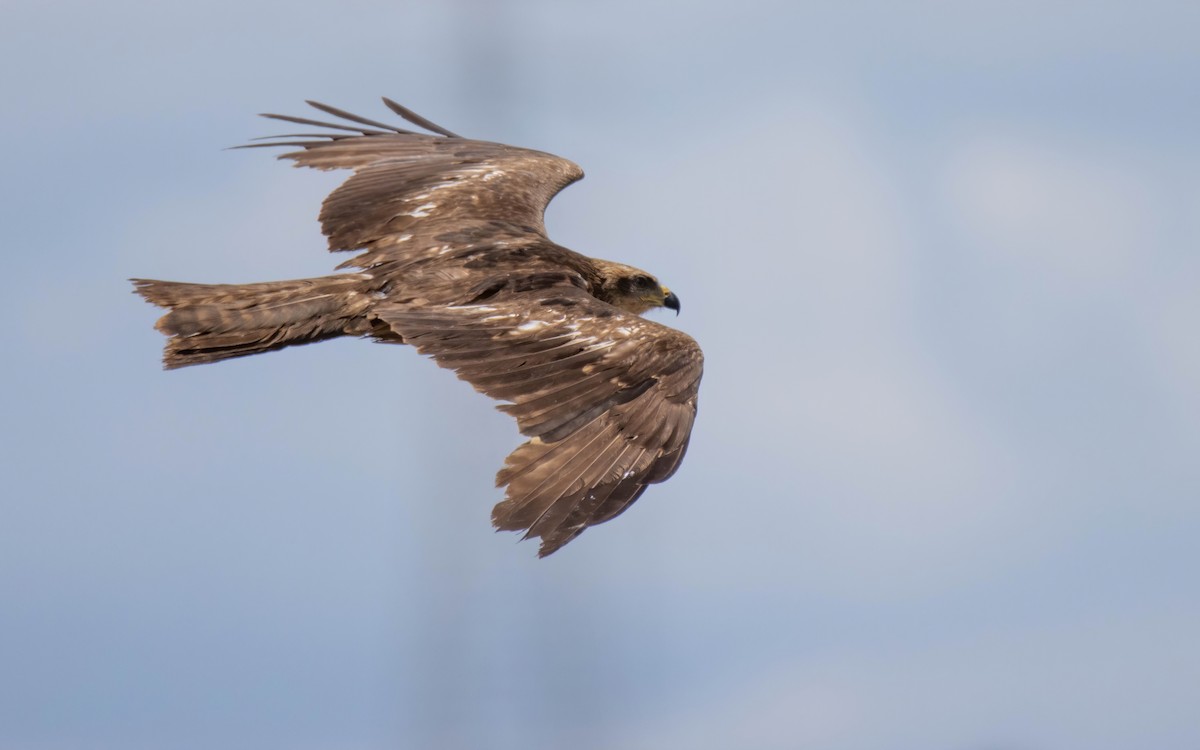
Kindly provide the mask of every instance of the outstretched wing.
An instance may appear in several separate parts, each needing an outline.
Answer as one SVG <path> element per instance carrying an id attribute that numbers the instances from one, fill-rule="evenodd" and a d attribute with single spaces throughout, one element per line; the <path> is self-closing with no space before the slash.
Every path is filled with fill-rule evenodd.
<path id="1" fill-rule="evenodd" d="M 640 496 L 649 484 L 662 482 L 674 473 L 686 451 L 695 414 L 703 361 L 700 349 L 690 337 L 673 329 L 621 311 L 571 286 L 487 300 L 487 304 L 434 308 L 395 305 L 377 308 L 377 315 L 399 335 L 487 395 L 509 402 L 499 408 L 515 417 L 522 433 L 532 438 L 510 455 L 497 477 L 498 486 L 507 485 L 506 499 L 493 509 L 493 522 L 501 530 L 527 530 L 526 537 L 541 537 L 539 556 L 549 555 L 591 526 L 615 518 Z"/>
<path id="2" fill-rule="evenodd" d="M 570 161 L 542 152 L 460 137 L 384 97 L 386 106 L 409 122 L 432 133 L 420 133 L 354 115 L 330 106 L 310 101 L 310 105 L 345 122 L 335 123 L 268 113 L 267 118 L 327 128 L 332 132 L 273 137 L 245 147 L 299 147 L 278 157 L 295 161 L 296 165 L 323 169 L 351 169 L 356 173 L 326 198 L 319 217 L 331 250 L 367 250 L 342 266 L 369 267 L 394 260 L 402 262 L 436 256 L 460 244 L 502 243 L 516 239 L 545 239 L 543 216 L 547 204 L 561 189 L 583 177 L 582 169 Z"/>

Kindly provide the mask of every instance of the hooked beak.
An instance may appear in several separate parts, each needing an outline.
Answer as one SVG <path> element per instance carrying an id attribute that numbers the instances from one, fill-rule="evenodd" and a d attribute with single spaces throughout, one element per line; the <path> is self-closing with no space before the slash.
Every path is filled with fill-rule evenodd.
<path id="1" fill-rule="evenodd" d="M 664 289 L 665 293 L 663 302 L 663 306 L 676 312 L 678 316 L 680 309 L 680 300 L 674 293 Z"/>

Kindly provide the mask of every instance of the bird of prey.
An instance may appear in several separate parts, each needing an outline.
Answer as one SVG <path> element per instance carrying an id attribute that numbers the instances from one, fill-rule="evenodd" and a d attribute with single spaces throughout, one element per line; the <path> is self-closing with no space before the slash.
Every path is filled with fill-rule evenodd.
<path id="1" fill-rule="evenodd" d="M 495 527 L 540 538 L 539 558 L 549 555 L 590 527 L 618 516 L 651 485 L 672 477 L 685 455 L 696 412 L 703 357 L 693 338 L 641 315 L 660 306 L 679 312 L 679 298 L 649 273 L 625 264 L 588 257 L 550 241 L 543 223 L 544 208 L 558 192 L 584 175 L 575 163 L 547 153 L 461 137 L 385 97 L 386 106 L 418 130 L 397 127 L 312 101 L 307 103 L 340 122 L 272 114 L 263 116 L 326 131 L 273 137 L 243 147 L 280 146 L 294 148 L 278 157 L 307 168 L 352 170 L 353 174 L 324 200 L 319 218 L 331 251 L 360 251 L 336 268 L 358 270 L 310 279 L 243 284 L 202 284 L 133 279 L 136 293 L 168 311 L 155 325 L 167 337 L 163 364 L 168 370 L 345 336 L 412 345 L 495 400 L 529 439 L 510 454 L 495 480 L 507 493 L 491 514 Z"/>

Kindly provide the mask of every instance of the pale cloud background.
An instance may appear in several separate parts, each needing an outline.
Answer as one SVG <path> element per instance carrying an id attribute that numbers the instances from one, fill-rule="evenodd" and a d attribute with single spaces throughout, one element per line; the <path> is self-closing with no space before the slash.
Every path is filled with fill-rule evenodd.
<path id="1" fill-rule="evenodd" d="M 2 454 L 8 479 L 0 514 L 0 749 L 185 748 L 758 748 L 1012 750 L 1200 747 L 1200 549 L 1200 98 L 1199 12 L 1193 3 L 1066 3 L 362 2 L 6 3 L 0 33 L 5 248 Z M 492 476 L 518 435 L 487 401 L 410 350 L 345 340 L 209 367 L 161 373 L 154 311 L 128 293 L 127 276 L 238 282 L 324 274 L 332 267 L 314 217 L 339 176 L 291 170 L 263 153 L 220 150 L 279 129 L 254 112 L 301 113 L 305 97 L 382 117 L 378 95 L 394 97 L 460 133 L 553 151 L 578 161 L 590 175 L 554 202 L 547 223 L 560 243 L 655 270 L 684 299 L 677 325 L 702 343 L 708 360 L 695 441 L 684 468 L 615 523 L 593 530 L 549 560 L 488 527 Z"/>

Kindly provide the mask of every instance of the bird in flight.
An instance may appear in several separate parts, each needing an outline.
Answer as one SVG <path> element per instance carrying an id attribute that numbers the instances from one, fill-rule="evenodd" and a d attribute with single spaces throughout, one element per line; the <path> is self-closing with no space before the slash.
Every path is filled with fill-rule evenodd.
<path id="1" fill-rule="evenodd" d="M 336 268 L 357 270 L 316 278 L 248 284 L 203 284 L 133 279 L 136 293 L 168 312 L 155 325 L 167 338 L 163 360 L 168 370 L 346 336 L 409 344 L 501 404 L 528 440 L 509 455 L 495 482 L 508 490 L 491 514 L 494 526 L 540 539 L 539 558 L 551 554 L 591 526 L 610 520 L 626 510 L 649 486 L 672 477 L 685 456 L 696 412 L 703 357 L 693 338 L 641 315 L 654 308 L 680 309 L 679 298 L 649 273 L 628 265 L 585 256 L 550 241 L 543 222 L 545 207 L 560 190 L 584 176 L 577 164 L 547 153 L 461 137 L 385 97 L 385 105 L 418 131 L 372 120 L 317 102 L 307 102 L 339 123 L 268 113 L 265 117 L 327 130 L 274 137 L 242 147 L 289 147 L 279 158 L 320 170 L 347 169 L 354 173 L 324 200 L 319 218 L 331 251 L 359 251 Z"/>

